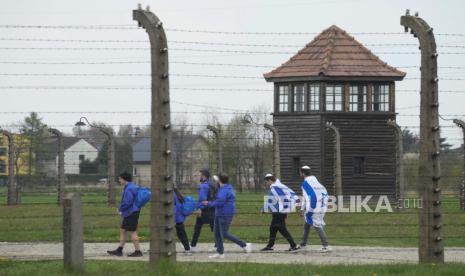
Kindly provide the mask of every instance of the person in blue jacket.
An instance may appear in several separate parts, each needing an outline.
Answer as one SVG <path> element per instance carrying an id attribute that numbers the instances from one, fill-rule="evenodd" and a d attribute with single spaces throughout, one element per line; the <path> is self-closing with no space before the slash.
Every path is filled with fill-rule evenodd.
<path id="1" fill-rule="evenodd" d="M 216 248 L 217 253 L 213 255 L 209 256 L 209 258 L 224 258 L 224 251 L 223 238 L 225 238 L 240 246 L 246 253 L 250 253 L 252 250 L 252 243 L 247 243 L 230 234 L 229 229 L 233 218 L 236 212 L 235 203 L 235 193 L 231 184 L 228 183 L 229 179 L 227 175 L 221 174 L 219 176 L 219 182 L 220 186 L 214 201 L 203 201 L 202 205 L 215 208 L 214 232 Z"/>
<path id="2" fill-rule="evenodd" d="M 123 188 L 122 198 L 118 210 L 119 215 L 122 217 L 122 223 L 120 229 L 120 242 L 119 247 L 115 250 L 107 251 L 108 254 L 118 256 L 122 256 L 122 253 L 127 237 L 129 231 L 131 238 L 135 249 L 134 253 L 128 254 L 128 257 L 138 257 L 142 256 L 142 252 L 140 250 L 139 239 L 137 231 L 140 211 L 140 208 L 136 206 L 135 202 L 137 194 L 138 188 L 136 184 L 132 182 L 132 175 L 126 172 L 120 174 L 118 181 Z"/>
<path id="3" fill-rule="evenodd" d="M 215 191 L 215 187 L 210 178 L 210 172 L 206 169 L 202 169 L 200 172 L 200 183 L 198 196 L 199 208 L 199 212 L 197 216 L 193 234 L 191 241 L 191 250 L 195 251 L 202 227 L 205 224 L 209 224 L 211 230 L 213 233 L 215 211 L 213 207 L 202 205 L 202 201 L 210 201 L 214 200 Z M 209 249 L 210 252 L 212 249 Z"/>
<path id="4" fill-rule="evenodd" d="M 184 224 L 186 217 L 182 212 L 182 205 L 184 202 L 184 198 L 180 191 L 176 188 L 174 188 L 174 194 L 173 192 L 174 201 L 175 227 L 177 236 L 182 244 L 184 248 L 187 255 L 191 255 L 190 247 L 189 245 L 189 241 L 186 233 Z"/>

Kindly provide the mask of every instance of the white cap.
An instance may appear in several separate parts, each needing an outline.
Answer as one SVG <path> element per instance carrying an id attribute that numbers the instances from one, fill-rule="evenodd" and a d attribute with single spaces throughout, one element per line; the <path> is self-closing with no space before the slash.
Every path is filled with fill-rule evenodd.
<path id="1" fill-rule="evenodd" d="M 308 170 L 312 169 L 308 166 L 306 165 L 301 168 L 303 170 Z"/>
<path id="2" fill-rule="evenodd" d="M 269 173 L 265 175 L 264 180 L 271 179 L 269 178 L 274 177 L 274 175 L 270 173 Z"/>

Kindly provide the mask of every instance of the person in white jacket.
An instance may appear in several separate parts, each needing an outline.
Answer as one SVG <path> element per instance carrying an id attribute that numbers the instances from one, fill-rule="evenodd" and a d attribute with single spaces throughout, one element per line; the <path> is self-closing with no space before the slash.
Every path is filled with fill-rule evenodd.
<path id="1" fill-rule="evenodd" d="M 301 248 L 297 246 L 297 245 L 287 229 L 285 222 L 288 213 L 292 211 L 298 198 L 295 192 L 282 183 L 273 174 L 267 174 L 264 179 L 266 186 L 270 188 L 270 191 L 268 195 L 262 212 L 272 212 L 272 220 L 269 228 L 270 234 L 268 244 L 260 251 L 272 251 L 275 243 L 277 232 L 280 232 L 290 245 L 289 251 L 295 251 Z"/>
<path id="2" fill-rule="evenodd" d="M 302 189 L 302 209 L 305 219 L 304 232 L 300 246 L 303 247 L 307 246 L 309 230 L 313 227 L 319 236 L 322 244 L 321 252 L 327 252 L 331 251 L 324 229 L 325 224 L 324 219 L 328 204 L 328 193 L 325 187 L 319 182 L 315 176 L 311 174 L 311 168 L 308 166 L 303 166 L 300 170 L 300 175 L 304 180 L 301 187 Z"/>

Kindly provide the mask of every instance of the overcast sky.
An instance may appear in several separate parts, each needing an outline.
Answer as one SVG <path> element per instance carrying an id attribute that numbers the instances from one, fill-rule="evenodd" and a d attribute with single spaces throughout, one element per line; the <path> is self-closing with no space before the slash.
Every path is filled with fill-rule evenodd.
<path id="1" fill-rule="evenodd" d="M 465 53 L 465 36 L 440 34 L 463 34 L 465 1 L 440 1 L 306 0 L 236 0 L 188 1 L 170 0 L 166 1 L 143 1 L 143 6 L 149 5 L 163 22 L 167 32 L 170 50 L 170 77 L 172 108 L 173 112 L 201 112 L 206 108 L 183 105 L 179 103 L 214 106 L 218 112 L 231 112 L 223 108 L 247 110 L 262 105 L 272 111 L 272 84 L 265 82 L 261 75 L 287 61 L 292 54 L 312 40 L 315 34 L 334 24 L 344 29 L 389 64 L 407 72 L 407 78 L 397 84 L 396 102 L 400 126 L 418 126 L 419 94 L 401 91 L 419 89 L 419 70 L 420 56 L 417 46 L 376 46 L 371 44 L 403 43 L 414 44 L 418 40 L 407 34 L 401 34 L 400 18 L 407 8 L 417 12 L 434 28 L 439 52 Z M 150 87 L 149 68 L 149 55 L 148 45 L 147 35 L 143 29 L 84 29 L 0 28 L 0 76 L 0 86 L 85 86 Z M 113 125 L 128 124 L 138 125 L 150 123 L 150 114 L 128 114 L 123 111 L 150 111 L 150 90 L 26 90 L 1 88 L 1 112 L 38 112 L 45 122 L 66 131 L 83 115 L 94 121 L 100 121 Z M 118 0 L 83 0 L 75 1 L 53 0 L 1 0 L 0 25 L 99 25 L 138 26 L 132 19 L 132 10 L 136 8 L 138 1 Z M 465 90 L 465 54 L 440 54 L 439 67 L 458 67 L 460 68 L 439 68 L 440 90 Z M 440 93 L 440 112 L 447 118 L 465 118 L 465 93 Z M 88 74 L 142 74 L 142 76 L 5 76 L 5 74 L 25 74 L 49 73 Z M 180 32 L 179 29 L 233 32 L 301 32 L 307 34 L 214 34 L 191 32 Z M 445 127 L 441 133 L 456 145 L 460 145 L 461 133 L 458 128 Z M 19 122 L 27 114 L 7 114 L 1 113 L 0 126 Z M 256 47 L 250 46 L 196 44 L 191 42 L 259 44 L 276 45 Z M 202 88 L 243 89 L 258 89 L 258 91 L 197 91 Z M 257 67 L 221 66 L 190 64 L 183 63 L 212 63 L 246 65 L 260 65 Z M 242 76 L 254 78 L 212 78 L 193 76 L 192 75 Z M 202 115 L 188 114 L 193 124 L 202 124 Z M 130 40 L 134 42 L 86 42 L 84 40 Z M 11 64 L 11 62 L 63 63 L 67 64 Z M 23 39 L 76 40 L 82 41 L 29 41 Z M 376 35 L 359 33 L 382 32 L 397 34 Z M 418 54 L 392 54 L 392 52 L 418 52 Z M 220 52 L 225 50 L 245 51 L 250 53 Z M 450 121 L 440 121 L 443 126 L 453 126 Z M 106 64 L 115 61 L 136 63 Z M 197 88 L 194 92 L 178 88 Z M 78 112 L 52 114 L 43 112 L 71 112 Z M 105 63 L 103 64 L 68 64 L 72 63 Z M 230 115 L 223 114 L 219 118 L 227 119 Z M 48 50 L 26 49 L 40 47 Z M 88 112 L 116 112 L 120 113 L 92 113 Z M 75 48 L 70 50 L 52 48 Z M 94 48 L 89 51 L 80 48 Z"/>

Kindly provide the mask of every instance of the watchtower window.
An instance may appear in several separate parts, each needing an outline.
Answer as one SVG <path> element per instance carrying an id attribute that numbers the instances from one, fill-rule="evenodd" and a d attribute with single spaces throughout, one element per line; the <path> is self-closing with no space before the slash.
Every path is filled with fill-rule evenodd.
<path id="1" fill-rule="evenodd" d="M 289 87 L 287 86 L 279 86 L 279 112 L 288 112 L 289 110 Z"/>
<path id="2" fill-rule="evenodd" d="M 365 112 L 367 109 L 367 86 L 360 85 L 358 86 L 350 86 L 350 100 L 349 105 L 350 111 L 357 112 Z"/>
<path id="3" fill-rule="evenodd" d="M 4 174 L 6 173 L 7 165 L 6 167 L 6 162 L 4 160 L 0 160 L 0 173 Z"/>
<path id="4" fill-rule="evenodd" d="M 356 175 L 364 175 L 365 173 L 365 157 L 354 157 L 353 160 L 353 174 Z"/>
<path id="5" fill-rule="evenodd" d="M 327 85 L 326 88 L 326 111 L 342 111 L 343 105 L 343 86 L 341 85 Z"/>
<path id="6" fill-rule="evenodd" d="M 294 171 L 296 176 L 300 176 L 300 157 L 293 157 L 293 171 Z"/>
<path id="7" fill-rule="evenodd" d="M 311 84 L 309 85 L 308 106 L 308 110 L 311 111 L 319 111 L 320 109 L 320 85 L 318 84 Z"/>
<path id="8" fill-rule="evenodd" d="M 389 85 L 374 85 L 373 88 L 372 102 L 373 106 L 372 110 L 375 111 L 389 111 Z"/>
<path id="9" fill-rule="evenodd" d="M 293 86 L 294 100 L 294 111 L 297 112 L 301 112 L 305 111 L 305 85 L 303 84 L 297 84 Z"/>

